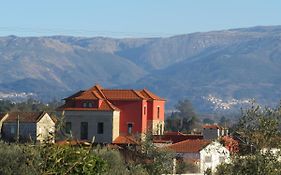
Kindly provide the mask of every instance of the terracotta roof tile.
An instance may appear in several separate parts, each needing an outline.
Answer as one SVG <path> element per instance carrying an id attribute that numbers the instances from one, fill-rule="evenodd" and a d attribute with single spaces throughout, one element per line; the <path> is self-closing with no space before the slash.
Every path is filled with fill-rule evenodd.
<path id="1" fill-rule="evenodd" d="M 125 89 L 103 89 L 100 85 L 96 85 L 85 91 L 80 91 L 64 99 L 76 99 L 85 100 L 94 99 L 92 100 L 99 99 L 118 100 L 164 100 L 146 89 L 141 90 Z"/>
<path id="2" fill-rule="evenodd" d="M 171 133 L 167 134 L 166 133 L 163 135 L 154 135 L 153 138 L 154 140 L 158 140 L 159 142 L 159 140 L 168 141 L 173 143 L 177 143 L 185 140 L 192 140 L 203 139 L 203 135 L 188 134 L 184 134 L 180 133 L 181 134 L 174 134 L 176 133 L 170 134 Z"/>
<path id="3" fill-rule="evenodd" d="M 122 89 L 103 89 L 100 85 L 96 85 L 84 91 L 80 91 L 64 99 L 67 101 L 68 99 L 70 103 L 71 100 L 102 100 L 102 103 L 100 107 L 96 108 L 78 108 L 74 107 L 73 104 L 69 103 L 73 106 L 69 106 L 67 104 L 60 106 L 62 107 L 57 108 L 57 110 L 87 110 L 85 111 L 94 110 L 119 110 L 118 108 L 113 105 L 110 101 L 113 100 L 132 101 L 145 100 L 164 100 L 151 92 L 145 89 L 144 90 Z"/>
<path id="4" fill-rule="evenodd" d="M 18 117 L 19 117 L 19 121 L 21 122 L 28 123 L 34 123 L 39 121 L 42 116 L 46 113 L 44 112 L 12 112 L 8 113 L 8 116 L 6 120 L 4 121 L 9 123 L 12 122 L 17 122 Z"/>
<path id="5" fill-rule="evenodd" d="M 103 89 L 102 92 L 103 92 L 107 99 L 112 100 L 143 100 L 144 98 L 144 97 L 137 93 L 133 90 L 129 90 L 113 89 Z"/>
<path id="6" fill-rule="evenodd" d="M 118 136 L 113 142 L 113 144 L 138 144 L 137 140 L 132 136 Z"/>
<path id="7" fill-rule="evenodd" d="M 160 101 L 166 100 L 158 96 L 146 89 L 144 89 L 140 91 L 141 94 L 147 98 L 153 100 L 162 100 Z"/>
<path id="8" fill-rule="evenodd" d="M 103 111 L 119 111 L 119 109 L 107 100 L 102 100 L 102 101 L 101 105 L 97 108 L 96 107 L 88 108 L 89 107 L 85 108 L 81 107 L 80 108 L 69 106 L 66 104 L 63 105 L 56 109 L 58 110 L 75 111 L 75 110 L 84 111 L 100 111 L 98 110 Z"/>
<path id="9" fill-rule="evenodd" d="M 208 125 L 204 125 L 203 128 L 206 129 L 221 129 L 223 128 L 218 125 L 214 124 L 213 125 L 207 124 Z"/>
<path id="10" fill-rule="evenodd" d="M 207 140 L 203 140 L 199 139 L 201 140 L 187 140 L 173 144 L 167 147 L 172 150 L 173 150 L 178 153 L 197 153 L 209 144 L 211 143 L 211 142 Z"/>

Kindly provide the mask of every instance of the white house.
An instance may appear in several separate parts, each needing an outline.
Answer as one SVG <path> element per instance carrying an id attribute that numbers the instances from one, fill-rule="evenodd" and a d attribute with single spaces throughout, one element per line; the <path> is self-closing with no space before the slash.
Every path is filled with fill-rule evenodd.
<path id="1" fill-rule="evenodd" d="M 222 163 L 231 161 L 230 160 L 230 153 L 228 149 L 223 146 L 223 145 L 216 141 L 213 141 L 205 147 L 200 151 L 200 172 L 204 172 L 207 168 L 209 168 L 214 172 L 217 166 Z"/>
<path id="2" fill-rule="evenodd" d="M 230 153 L 223 145 L 216 141 L 212 141 L 200 139 L 196 139 L 198 140 L 187 140 L 170 145 L 170 146 L 167 147 L 176 152 L 176 153 L 179 157 L 183 158 L 184 161 L 193 162 L 197 165 L 198 165 L 200 173 L 202 173 L 208 168 L 210 168 L 214 172 L 217 166 L 217 165 L 222 164 L 221 163 L 229 161 L 230 155 Z"/>

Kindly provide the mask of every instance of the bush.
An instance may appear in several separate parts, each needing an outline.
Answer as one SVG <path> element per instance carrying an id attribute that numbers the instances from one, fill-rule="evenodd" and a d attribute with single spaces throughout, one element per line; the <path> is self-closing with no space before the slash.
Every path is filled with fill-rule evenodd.
<path id="1" fill-rule="evenodd" d="M 25 145 L 9 144 L 8 144 L 1 142 L 0 145 L 0 174 L 7 175 L 33 175 L 40 174 L 39 172 L 39 168 L 40 167 L 36 166 L 38 159 L 40 162 L 40 158 L 38 153 L 37 150 L 30 146 Z"/>
<path id="2" fill-rule="evenodd" d="M 61 146 L 48 144 L 39 147 L 40 154 L 43 161 L 41 163 L 40 168 L 44 173 L 49 174 L 101 174 L 105 173 L 108 169 L 107 168 L 107 163 L 94 153 L 91 147 L 87 149 L 82 147 L 76 147 L 69 145 L 65 145 Z"/>
<path id="3" fill-rule="evenodd" d="M 41 145 L 33 145 L 25 144 L 27 145 L 17 144 L 8 144 L 2 142 L 0 145 L 0 174 L 9 175 L 22 175 L 53 174 L 53 175 L 60 174 L 104 174 L 108 169 L 107 163 L 93 152 L 91 148 L 87 149 L 82 147 L 76 147 L 67 145 L 61 146 L 51 144 Z"/>

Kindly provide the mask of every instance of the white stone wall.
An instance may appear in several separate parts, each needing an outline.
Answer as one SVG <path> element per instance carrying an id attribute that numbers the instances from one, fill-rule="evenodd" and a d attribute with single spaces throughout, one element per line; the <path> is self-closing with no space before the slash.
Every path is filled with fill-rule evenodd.
<path id="1" fill-rule="evenodd" d="M 213 142 L 200 151 L 200 172 L 202 173 L 208 168 L 210 168 L 212 171 L 213 172 L 215 171 L 217 166 L 222 163 L 225 162 L 229 162 L 230 160 L 230 154 L 228 150 L 221 144 L 217 142 Z"/>
<path id="2" fill-rule="evenodd" d="M 114 111 L 113 114 L 113 119 L 112 124 L 113 122 L 112 127 L 113 125 L 112 132 L 112 141 L 116 139 L 119 135 L 120 129 L 119 130 L 120 122 L 120 111 Z"/>
<path id="3" fill-rule="evenodd" d="M 164 131 L 164 121 L 158 120 L 151 120 L 148 122 L 148 126 L 152 126 L 148 129 L 152 131 L 153 135 L 163 135 Z"/>
<path id="4" fill-rule="evenodd" d="M 51 134 L 52 133 L 54 134 L 55 132 L 55 123 L 47 113 L 45 113 L 45 115 L 37 122 L 36 129 L 37 141 L 41 142 L 49 140 L 48 141 L 54 142 L 54 135 Z"/>
<path id="5" fill-rule="evenodd" d="M 118 111 L 65 111 L 64 115 L 65 117 L 65 122 L 71 122 L 72 127 L 71 130 L 73 138 L 71 139 L 76 139 L 80 140 L 81 138 L 80 139 L 81 122 L 88 122 L 88 141 L 92 141 L 93 136 L 95 138 L 94 142 L 99 143 L 112 143 L 112 142 L 115 138 L 119 136 L 119 116 L 120 116 Z M 104 126 L 103 130 L 104 130 L 103 134 L 98 134 L 97 130 L 97 126 L 99 122 L 102 122 Z"/>

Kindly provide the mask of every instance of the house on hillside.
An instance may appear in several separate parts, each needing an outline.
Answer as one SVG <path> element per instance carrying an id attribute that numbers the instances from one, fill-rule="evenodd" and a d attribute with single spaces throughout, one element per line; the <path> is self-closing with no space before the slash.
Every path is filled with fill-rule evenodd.
<path id="1" fill-rule="evenodd" d="M 120 137 L 128 136 L 137 134 L 141 135 L 150 130 L 153 134 L 162 134 L 164 131 L 164 112 L 165 100 L 159 97 L 146 89 L 139 90 L 127 89 L 105 89 L 98 85 L 96 85 L 86 90 L 80 91 L 64 99 L 65 100 L 65 104 L 57 109 L 61 111 L 65 117 L 67 132 L 71 134 L 74 139 L 89 141 L 93 141 L 99 143 L 112 143 L 117 139 L 118 142 L 125 139 Z"/>
<path id="2" fill-rule="evenodd" d="M 202 173 L 208 168 L 209 168 L 213 171 L 215 171 L 216 166 L 220 164 L 220 163 L 227 162 L 229 159 L 230 154 L 228 150 L 221 144 L 215 141 L 203 140 L 204 139 L 200 139 L 196 140 L 187 140 L 173 144 L 168 146 L 169 149 L 175 152 L 176 152 L 177 156 L 187 162 L 192 162 L 197 165 L 200 172 Z"/>
<path id="3" fill-rule="evenodd" d="M 44 112 L 10 112 L 5 115 L 5 119 L 3 119 L 2 124 L 1 130 L 2 132 L 2 138 L 6 140 L 12 141 L 18 139 L 21 141 L 36 141 L 40 142 L 47 141 L 54 141 L 55 124 L 56 120 L 49 115 L 48 113 Z"/>

